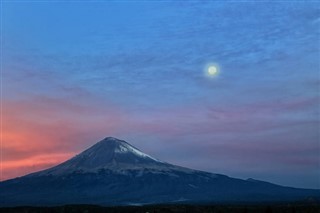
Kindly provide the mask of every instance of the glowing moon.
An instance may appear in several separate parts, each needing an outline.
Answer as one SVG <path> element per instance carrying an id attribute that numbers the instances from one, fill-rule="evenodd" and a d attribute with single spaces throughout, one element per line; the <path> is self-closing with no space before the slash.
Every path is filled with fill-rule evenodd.
<path id="1" fill-rule="evenodd" d="M 206 69 L 206 75 L 211 78 L 216 77 L 219 73 L 219 69 L 217 65 L 214 65 L 213 64 L 209 65 Z"/>
<path id="2" fill-rule="evenodd" d="M 218 70 L 217 67 L 213 66 L 209 66 L 208 71 L 207 71 L 210 76 L 214 76 L 218 74 Z"/>

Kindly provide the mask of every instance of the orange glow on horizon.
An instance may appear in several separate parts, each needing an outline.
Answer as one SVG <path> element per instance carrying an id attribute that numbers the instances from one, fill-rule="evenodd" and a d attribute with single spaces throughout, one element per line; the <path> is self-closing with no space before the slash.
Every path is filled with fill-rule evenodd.
<path id="1" fill-rule="evenodd" d="M 118 112 L 112 108 L 108 109 L 104 109 L 106 116 L 97 118 L 95 113 L 100 112 L 102 109 L 93 109 L 71 104 L 66 101 L 53 101 L 51 100 L 47 103 L 42 101 L 34 102 L 25 102 L 3 101 L 2 128 L 2 174 L 1 181 L 34 172 L 53 166 L 62 162 L 73 156 L 76 153 L 86 147 L 86 143 L 92 135 L 109 134 L 105 129 L 113 130 L 118 123 L 113 121 L 112 126 L 107 122 L 111 119 L 116 120 L 108 115 L 120 117 Z"/>

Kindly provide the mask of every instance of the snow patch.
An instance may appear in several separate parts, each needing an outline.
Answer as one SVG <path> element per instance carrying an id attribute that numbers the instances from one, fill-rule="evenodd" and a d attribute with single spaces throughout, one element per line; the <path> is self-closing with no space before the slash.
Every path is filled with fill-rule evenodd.
<path id="1" fill-rule="evenodd" d="M 196 186 L 191 184 L 189 184 L 187 185 L 193 188 L 200 188 Z"/>
<path id="2" fill-rule="evenodd" d="M 126 153 L 130 151 L 124 146 L 121 145 L 114 150 L 116 154 L 117 153 Z"/>
<path id="3" fill-rule="evenodd" d="M 136 149 L 131 146 L 125 144 L 121 144 L 120 146 L 119 144 L 119 147 L 115 149 L 115 152 L 118 153 L 126 153 L 130 152 L 136 155 L 137 156 L 145 158 L 149 158 L 155 161 L 160 162 L 162 162 L 142 152 L 137 149 Z"/>
<path id="4" fill-rule="evenodd" d="M 190 200 L 183 197 L 182 197 L 177 200 L 173 200 L 172 202 L 182 202 Z"/>

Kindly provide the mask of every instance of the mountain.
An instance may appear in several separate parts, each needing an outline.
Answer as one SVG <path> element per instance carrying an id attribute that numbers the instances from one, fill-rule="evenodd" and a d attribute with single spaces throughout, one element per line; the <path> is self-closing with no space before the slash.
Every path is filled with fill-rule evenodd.
<path id="1" fill-rule="evenodd" d="M 13 206 L 30 205 L 41 206 L 71 204 L 125 205 L 137 205 L 161 203 L 185 203 L 262 202 L 291 201 L 320 198 L 320 190 L 302 189 L 281 186 L 270 183 L 252 179 L 243 180 L 229 177 L 225 175 L 210 173 L 186 168 L 163 162 L 148 155 L 126 142 L 112 137 L 108 137 L 60 165 L 38 172 L 6 181 L 0 182 L 0 206 Z"/>

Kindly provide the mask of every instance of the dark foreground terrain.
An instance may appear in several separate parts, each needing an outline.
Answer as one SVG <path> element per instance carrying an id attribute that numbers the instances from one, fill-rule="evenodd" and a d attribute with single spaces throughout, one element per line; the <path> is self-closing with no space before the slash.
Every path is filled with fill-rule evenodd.
<path id="1" fill-rule="evenodd" d="M 91 205 L 70 205 L 51 207 L 31 207 L 27 206 L 23 207 L 16 207 L 0 208 L 0 213 L 79 213 L 139 213 L 205 213 L 223 213 L 227 212 L 236 213 L 320 213 L 320 204 L 283 204 L 261 205 L 245 205 L 240 205 L 167 205 L 133 206 L 111 207 L 106 207 Z"/>

